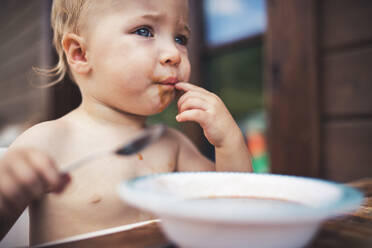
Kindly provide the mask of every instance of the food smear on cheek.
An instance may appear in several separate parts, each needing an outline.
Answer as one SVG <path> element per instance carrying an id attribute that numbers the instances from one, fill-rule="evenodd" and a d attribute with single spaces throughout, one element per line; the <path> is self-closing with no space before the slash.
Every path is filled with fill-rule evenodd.
<path id="1" fill-rule="evenodd" d="M 171 88 L 167 86 L 158 85 L 158 94 L 160 98 L 160 105 L 161 103 L 160 109 L 163 110 L 166 108 L 173 99 L 174 98 L 175 90 L 174 88 Z"/>
<path id="2" fill-rule="evenodd" d="M 143 160 L 143 158 L 142 154 L 138 153 L 137 152 L 137 156 L 139 160 Z"/>

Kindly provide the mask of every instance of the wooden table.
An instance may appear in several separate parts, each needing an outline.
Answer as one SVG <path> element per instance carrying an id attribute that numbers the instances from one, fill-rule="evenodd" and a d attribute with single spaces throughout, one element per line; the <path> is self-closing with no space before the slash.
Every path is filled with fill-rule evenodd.
<path id="1" fill-rule="evenodd" d="M 365 194 L 365 198 L 364 202 L 358 211 L 354 214 L 331 220 L 328 221 L 323 224 L 320 231 L 313 241 L 308 247 L 311 248 L 365 248 L 372 248 L 372 178 L 366 178 L 349 184 L 349 185 L 359 189 Z"/>
<path id="2" fill-rule="evenodd" d="M 365 201 L 359 210 L 353 214 L 335 219 L 330 220 L 324 223 L 317 235 L 307 248 L 372 248 L 372 178 L 368 178 L 348 184 L 359 189 L 365 194 Z M 177 248 L 177 246 L 170 244 L 162 233 L 157 223 L 144 226 L 127 231 L 103 236 L 81 241 L 74 242 L 67 244 L 51 246 L 55 248 L 67 247 L 70 248 L 83 248 L 87 247 L 91 248 L 98 247 L 125 248 L 129 247 L 134 248 L 146 247 L 147 248 Z"/>

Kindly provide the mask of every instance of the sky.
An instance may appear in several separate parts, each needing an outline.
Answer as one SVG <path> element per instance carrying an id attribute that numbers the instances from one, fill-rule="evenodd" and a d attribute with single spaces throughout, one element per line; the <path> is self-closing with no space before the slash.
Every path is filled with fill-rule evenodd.
<path id="1" fill-rule="evenodd" d="M 266 28 L 266 17 L 264 0 L 205 0 L 204 2 L 206 14 L 207 41 L 212 45 L 219 44 L 229 41 L 234 40 L 263 32 Z"/>

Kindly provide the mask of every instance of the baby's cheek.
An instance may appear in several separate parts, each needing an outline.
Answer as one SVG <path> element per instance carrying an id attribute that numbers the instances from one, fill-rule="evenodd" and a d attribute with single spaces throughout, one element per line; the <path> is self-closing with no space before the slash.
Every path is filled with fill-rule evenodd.
<path id="1" fill-rule="evenodd" d="M 190 78 L 191 71 L 191 67 L 190 63 L 188 59 L 186 59 L 185 64 L 184 62 L 182 68 L 181 72 L 181 76 L 180 77 L 181 81 L 186 82 L 188 82 Z"/>

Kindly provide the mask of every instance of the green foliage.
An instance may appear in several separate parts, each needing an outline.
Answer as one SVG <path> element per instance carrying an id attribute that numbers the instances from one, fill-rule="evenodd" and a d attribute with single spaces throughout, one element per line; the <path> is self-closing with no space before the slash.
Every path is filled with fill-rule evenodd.
<path id="1" fill-rule="evenodd" d="M 178 113 L 176 101 L 173 101 L 169 107 L 167 109 L 160 113 L 156 115 L 149 117 L 147 121 L 148 124 L 162 123 L 167 125 L 171 127 L 173 127 L 177 129 L 181 129 L 181 127 L 179 123 L 177 122 L 175 118 Z"/>
<path id="2" fill-rule="evenodd" d="M 264 105 L 263 100 L 263 49 L 262 45 L 259 45 L 212 57 L 209 64 L 208 71 L 208 88 L 212 91 L 218 94 L 227 106 L 234 117 L 238 120 L 242 119 L 249 113 L 258 111 L 263 109 Z"/>

